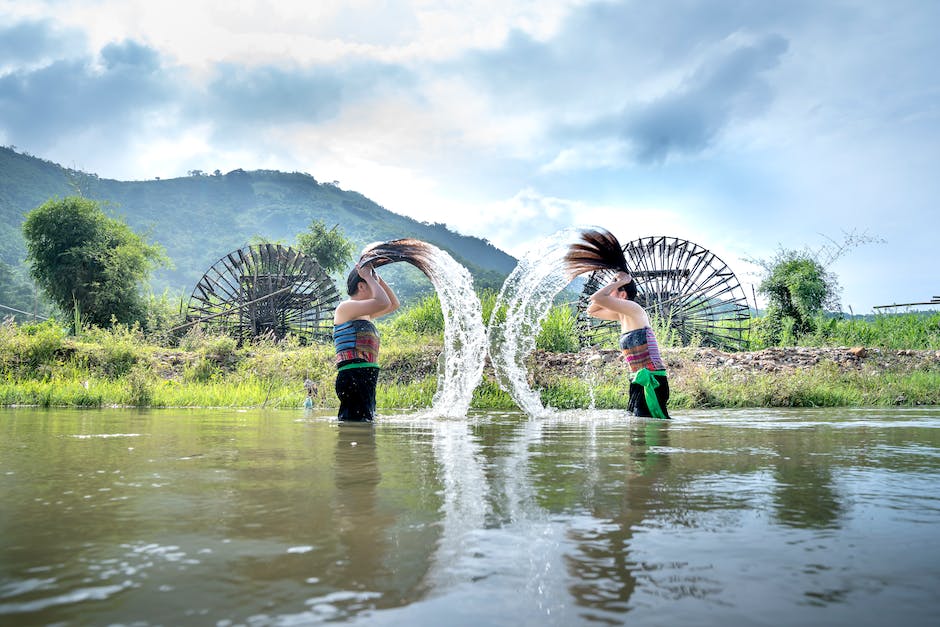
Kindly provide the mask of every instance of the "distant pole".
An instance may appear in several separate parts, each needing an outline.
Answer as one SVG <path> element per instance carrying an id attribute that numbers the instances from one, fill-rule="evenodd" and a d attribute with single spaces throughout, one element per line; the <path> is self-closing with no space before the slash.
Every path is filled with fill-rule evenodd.
<path id="1" fill-rule="evenodd" d="M 900 307 L 915 306 L 924 305 L 940 305 L 940 299 L 934 300 L 921 302 L 901 303 L 897 303 L 889 305 L 880 305 L 872 307 L 875 309 L 889 308 Z"/>

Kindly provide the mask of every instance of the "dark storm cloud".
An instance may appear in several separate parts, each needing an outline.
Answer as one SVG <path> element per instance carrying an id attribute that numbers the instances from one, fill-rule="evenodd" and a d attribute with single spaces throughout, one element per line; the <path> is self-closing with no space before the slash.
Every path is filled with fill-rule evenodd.
<path id="1" fill-rule="evenodd" d="M 0 27 L 0 73 L 4 67 L 16 64 L 31 64 L 45 61 L 59 56 L 66 50 L 75 45 L 80 45 L 84 40 L 80 34 L 70 31 L 64 32 L 57 29 L 50 21 L 26 21 Z"/>
<path id="2" fill-rule="evenodd" d="M 92 131 L 112 136 L 138 123 L 141 116 L 166 105 L 174 97 L 176 90 L 172 74 L 161 71 L 157 52 L 132 40 L 108 45 L 101 50 L 100 64 L 90 57 L 57 60 L 40 68 L 16 70 L 0 76 L 0 123 L 7 138 L 22 146 L 44 148 L 63 136 Z"/>

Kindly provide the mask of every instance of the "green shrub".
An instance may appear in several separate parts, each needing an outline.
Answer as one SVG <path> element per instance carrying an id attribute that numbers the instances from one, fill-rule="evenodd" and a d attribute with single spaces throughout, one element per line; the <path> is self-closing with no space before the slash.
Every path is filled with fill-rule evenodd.
<path id="1" fill-rule="evenodd" d="M 129 404 L 139 407 L 151 406 L 154 396 L 154 392 L 155 382 L 152 370 L 141 363 L 138 363 L 130 370 L 125 379 L 129 397 Z"/>
<path id="2" fill-rule="evenodd" d="M 198 352 L 219 364 L 232 364 L 236 359 L 237 341 L 232 337 L 221 335 L 207 337 L 205 343 Z"/>
<path id="3" fill-rule="evenodd" d="M 180 347 L 183 351 L 195 353 L 218 364 L 224 364 L 229 365 L 235 362 L 238 344 L 235 339 L 226 335 L 207 334 L 200 325 L 195 325 L 180 339 Z"/>
<path id="4" fill-rule="evenodd" d="M 580 348 L 575 324 L 576 318 L 570 306 L 566 305 L 559 305 L 551 308 L 546 316 L 542 321 L 540 331 L 536 338 L 536 348 L 552 352 L 569 353 L 578 352 Z"/>
<path id="5" fill-rule="evenodd" d="M 0 366 L 3 372 L 18 376 L 37 377 L 41 378 L 47 375 L 49 370 L 55 363 L 59 354 L 63 352 L 66 344 L 66 329 L 53 320 L 48 320 L 43 322 L 18 325 L 12 322 L 0 325 Z"/>
<path id="6" fill-rule="evenodd" d="M 183 322 L 180 312 L 181 305 L 180 296 L 172 296 L 166 290 L 160 297 L 151 294 L 146 304 L 146 310 L 143 327 L 144 333 L 149 342 L 164 346 L 170 346 L 178 343 L 175 335 L 171 330 Z"/>
<path id="7" fill-rule="evenodd" d="M 183 380 L 187 382 L 204 383 L 210 381 L 215 376 L 216 378 L 221 375 L 221 370 L 218 365 L 205 357 L 201 356 L 192 364 L 185 366 L 183 370 Z"/>
<path id="8" fill-rule="evenodd" d="M 440 301 L 436 293 L 422 299 L 412 306 L 402 311 L 398 316 L 386 323 L 382 323 L 382 329 L 395 333 L 414 335 L 426 335 L 443 334 L 444 326 L 444 319 Z"/>
<path id="9" fill-rule="evenodd" d="M 483 321 L 485 325 L 489 325 L 494 310 L 498 299 L 498 292 L 488 289 L 482 292 L 479 296 L 481 304 Z M 505 308 L 503 308 L 497 315 L 496 321 L 501 323 L 505 321 Z"/>
<path id="10" fill-rule="evenodd" d="M 92 327 L 85 330 L 82 335 L 81 344 L 85 351 L 89 367 L 102 373 L 109 378 L 116 378 L 124 376 L 144 356 L 144 337 L 139 325 L 135 324 L 131 326 L 115 323 L 111 328 L 107 329 Z"/>

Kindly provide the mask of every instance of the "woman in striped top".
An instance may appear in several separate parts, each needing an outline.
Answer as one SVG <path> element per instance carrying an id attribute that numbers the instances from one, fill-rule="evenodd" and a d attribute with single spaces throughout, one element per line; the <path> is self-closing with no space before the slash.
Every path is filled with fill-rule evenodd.
<path id="1" fill-rule="evenodd" d="M 637 288 L 630 274 L 619 271 L 614 281 L 597 291 L 590 297 L 591 303 L 587 310 L 588 314 L 599 319 L 619 321 L 621 326 L 620 348 L 632 373 L 628 406 L 632 415 L 668 419 L 667 403 L 669 398 L 669 389 L 665 366 L 662 360 L 658 344 L 647 313 L 636 301 Z"/>
<path id="2" fill-rule="evenodd" d="M 335 390 L 340 403 L 337 419 L 347 421 L 373 421 L 375 412 L 378 372 L 379 334 L 372 320 L 397 310 L 400 304 L 395 294 L 370 264 L 355 266 L 346 279 L 349 298 L 338 305 L 334 314 L 334 338 L 337 372 Z"/>

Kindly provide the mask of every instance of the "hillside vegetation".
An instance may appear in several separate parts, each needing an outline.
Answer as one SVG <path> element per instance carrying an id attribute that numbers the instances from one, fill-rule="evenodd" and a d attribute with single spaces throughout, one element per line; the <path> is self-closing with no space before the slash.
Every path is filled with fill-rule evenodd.
<path id="1" fill-rule="evenodd" d="M 406 237 L 421 239 L 444 249 L 473 273 L 477 288 L 498 288 L 517 260 L 482 239 L 457 234 L 438 223 L 425 223 L 394 213 L 358 193 L 341 189 L 336 183 L 320 183 L 310 173 L 263 170 L 204 173 L 196 171 L 183 178 L 141 181 L 118 181 L 75 170 L 4 147 L 0 151 L 0 282 L 26 278 L 21 266 L 26 252 L 20 228 L 25 214 L 51 198 L 77 194 L 103 203 L 107 212 L 124 220 L 132 229 L 164 248 L 172 266 L 155 272 L 151 285 L 156 293 L 167 290 L 188 295 L 205 271 L 224 255 L 258 239 L 292 244 L 314 219 L 339 228 L 360 248 L 370 242 Z M 431 289 L 425 278 L 410 268 L 389 268 L 390 275 L 405 300 Z M 20 293 L 19 303 L 31 299 Z"/>

